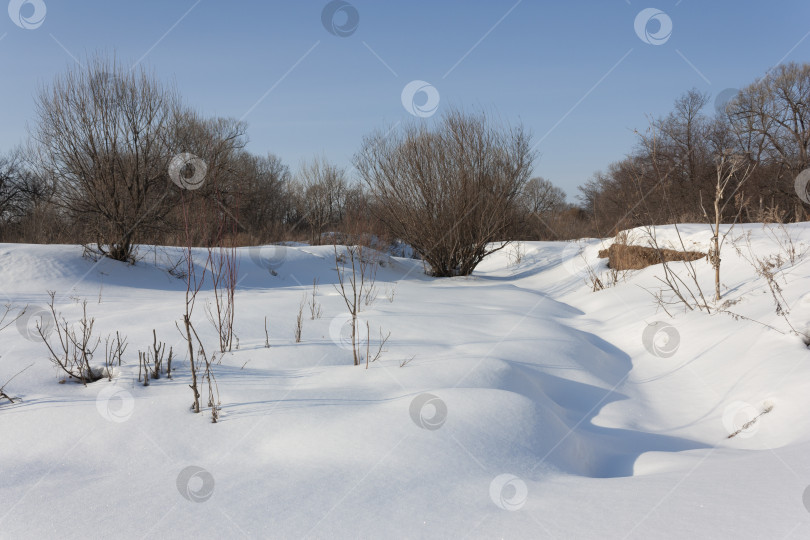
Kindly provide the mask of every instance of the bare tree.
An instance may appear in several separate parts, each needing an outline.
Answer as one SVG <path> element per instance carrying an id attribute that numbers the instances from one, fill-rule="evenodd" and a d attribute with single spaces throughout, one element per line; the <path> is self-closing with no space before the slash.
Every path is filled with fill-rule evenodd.
<path id="1" fill-rule="evenodd" d="M 310 244 L 317 245 L 321 243 L 320 238 L 326 226 L 334 225 L 342 221 L 348 188 L 344 169 L 328 162 L 325 158 L 317 157 L 312 160 L 302 162 L 297 178 L 298 186 L 298 212 L 310 225 Z"/>
<path id="2" fill-rule="evenodd" d="M 738 143 L 755 161 L 776 166 L 765 175 L 771 191 L 781 199 L 788 198 L 792 204 L 791 213 L 796 221 L 804 219 L 805 213 L 800 200 L 794 196 L 794 179 L 801 171 L 810 166 L 810 76 L 810 64 L 785 63 L 778 66 L 752 84 L 742 89 L 726 108 L 728 117 L 738 138 Z"/>
<path id="3" fill-rule="evenodd" d="M 86 67 L 75 67 L 57 77 L 51 85 L 41 89 L 36 99 L 38 121 L 33 131 L 43 168 L 59 179 L 58 200 L 76 221 L 83 223 L 96 238 L 99 251 L 116 260 L 132 260 L 134 239 L 139 231 L 158 226 L 161 219 L 171 208 L 166 199 L 168 191 L 169 129 L 178 106 L 178 97 L 174 90 L 161 84 L 142 68 L 129 71 L 114 60 L 98 56 L 89 60 Z"/>
<path id="4" fill-rule="evenodd" d="M 723 234 L 721 239 L 720 230 L 721 220 L 730 198 L 723 199 L 728 195 L 727 190 L 733 182 L 735 186 L 735 192 L 747 181 L 751 174 L 753 166 L 744 156 L 736 155 L 724 151 L 717 159 L 715 192 L 713 204 L 714 210 L 711 247 L 708 256 L 715 271 L 715 301 L 721 300 L 720 283 L 721 248 L 731 228 Z M 712 221 L 704 207 L 703 212 L 708 220 Z"/>
<path id="5" fill-rule="evenodd" d="M 533 177 L 526 183 L 520 197 L 521 202 L 524 204 L 529 213 L 542 215 L 556 210 L 565 205 L 566 195 L 564 191 L 558 187 L 554 186 L 550 181 L 540 177 Z"/>
<path id="6" fill-rule="evenodd" d="M 291 174 L 288 167 L 276 155 L 256 156 L 241 151 L 235 164 L 238 170 L 240 197 L 239 222 L 251 233 L 253 241 L 261 241 L 278 240 L 285 230 L 292 205 L 292 198 L 290 190 Z"/>
<path id="7" fill-rule="evenodd" d="M 185 270 L 182 274 L 186 284 L 182 331 L 178 324 L 178 329 L 186 342 L 191 374 L 191 382 L 189 386 L 192 390 L 193 396 L 192 410 L 196 413 L 200 413 L 200 394 L 198 384 L 198 369 L 195 360 L 195 341 L 201 352 L 200 356 L 204 356 L 204 348 L 192 324 L 192 314 L 196 305 L 197 296 L 202 286 L 207 268 L 204 265 L 199 275 L 193 258 L 194 252 L 192 241 L 192 236 L 196 221 L 204 218 L 201 212 L 194 212 L 191 202 L 191 196 L 181 192 L 182 203 L 181 208 L 184 223 L 185 243 L 183 247 L 183 255 L 185 263 Z"/>
<path id="8" fill-rule="evenodd" d="M 731 122 L 737 125 L 741 133 L 752 133 L 763 142 L 763 152 L 782 161 L 794 175 L 810 165 L 810 78 L 810 64 L 787 63 L 779 65 L 762 78 L 740 91 L 737 97 L 730 102 L 727 109 Z"/>
<path id="9" fill-rule="evenodd" d="M 484 113 L 471 114 L 455 109 L 444 114 L 433 130 L 426 123 L 412 123 L 392 133 L 380 131 L 366 138 L 354 161 L 355 166 L 370 189 L 380 218 L 394 236 L 413 246 L 430 266 L 430 270 L 434 276 L 469 275 L 480 261 L 489 254 L 505 247 L 508 233 L 516 228 L 520 213 L 516 200 L 530 176 L 534 153 L 530 147 L 530 135 L 521 127 L 511 127 L 491 122 Z"/>
<path id="10" fill-rule="evenodd" d="M 0 231 L 5 224 L 21 213 L 23 185 L 22 177 L 24 173 L 17 153 L 13 153 L 6 155 L 0 155 Z"/>

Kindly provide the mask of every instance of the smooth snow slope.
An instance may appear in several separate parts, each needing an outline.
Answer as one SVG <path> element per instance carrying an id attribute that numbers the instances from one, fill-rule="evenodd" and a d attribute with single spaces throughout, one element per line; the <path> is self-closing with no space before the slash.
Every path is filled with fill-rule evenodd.
<path id="1" fill-rule="evenodd" d="M 33 336 L 30 316 L 0 333 L 0 386 L 28 364 L 32 366 L 5 387 L 22 401 L 0 407 L 0 538 L 78 537 L 443 538 L 800 538 L 810 537 L 810 420 L 810 351 L 788 325 L 801 332 L 810 328 L 810 267 L 805 256 L 782 264 L 776 273 L 789 319 L 778 316 L 767 284 L 728 243 L 723 250 L 722 282 L 728 313 L 711 314 L 671 307 L 671 318 L 654 304 L 661 266 L 634 272 L 607 289 L 593 293 L 587 282 L 587 263 L 607 282 L 606 268 L 595 253 L 612 241 L 587 240 L 576 243 L 528 242 L 518 264 L 510 247 L 489 257 L 470 278 L 426 278 L 418 261 L 387 257 L 377 276 L 378 299 L 361 313 L 376 334 L 391 331 L 385 355 L 368 369 L 355 365 L 340 336 L 345 307 L 337 292 L 333 247 L 242 248 L 236 319 L 239 347 L 215 368 L 222 405 L 220 423 L 210 424 L 210 411 L 190 413 L 189 371 L 176 325 L 183 311 L 184 283 L 166 272 L 180 254 L 175 248 L 141 248 L 142 260 L 135 266 L 83 259 L 78 246 L 0 245 L 0 284 L 4 302 L 30 306 L 27 316 L 46 304 L 48 290 L 56 291 L 58 310 L 75 321 L 85 298 L 100 337 L 119 330 L 131 342 L 117 377 L 83 386 L 62 380 Z M 174 378 L 137 384 L 137 351 L 151 347 L 152 329 L 176 351 Z M 780 252 L 781 229 L 752 225 L 734 229 L 738 247 L 749 230 L 752 250 L 761 257 Z M 317 277 L 323 316 L 312 321 L 306 309 L 302 343 L 292 340 L 299 303 Z M 710 234 L 706 225 L 679 227 L 688 249 L 706 249 Z M 211 292 L 207 283 L 194 316 L 210 352 L 217 338 L 202 309 Z M 694 263 L 706 295 L 712 290 L 712 270 L 704 260 Z M 810 226 L 789 227 L 795 243 L 810 244 Z M 659 242 L 678 242 L 672 226 L 657 230 Z M 726 437 L 769 406 L 771 410 L 732 439 Z M 268 320 L 271 348 L 264 348 L 264 318 Z M 645 244 L 644 231 L 632 231 L 631 241 Z"/>

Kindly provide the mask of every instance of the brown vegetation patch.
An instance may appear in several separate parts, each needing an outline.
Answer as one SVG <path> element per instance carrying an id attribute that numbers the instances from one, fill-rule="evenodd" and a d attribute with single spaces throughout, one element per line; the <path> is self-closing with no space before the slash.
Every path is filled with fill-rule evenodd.
<path id="1" fill-rule="evenodd" d="M 608 267 L 617 270 L 633 270 L 646 268 L 651 265 L 674 261 L 692 261 L 706 257 L 706 253 L 691 251 L 685 252 L 667 249 L 656 249 L 649 247 L 619 244 L 613 244 L 607 249 L 598 252 L 598 258 L 609 258 Z"/>

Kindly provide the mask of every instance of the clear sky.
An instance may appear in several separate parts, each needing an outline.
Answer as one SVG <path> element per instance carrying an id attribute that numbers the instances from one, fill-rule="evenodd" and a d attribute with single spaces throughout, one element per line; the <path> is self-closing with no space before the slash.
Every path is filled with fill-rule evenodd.
<path id="1" fill-rule="evenodd" d="M 635 128 L 644 129 L 648 117 L 667 113 L 677 95 L 693 87 L 715 95 L 751 82 L 781 61 L 810 62 L 810 1 L 697 0 L 501 1 L 358 0 L 330 6 L 335 16 L 322 16 L 327 1 L 121 0 L 11 0 L 9 10 L 17 20 L 0 12 L 0 151 L 7 150 L 25 138 L 27 124 L 34 119 L 32 94 L 61 70 L 97 51 L 115 52 L 126 63 L 143 62 L 160 77 L 174 81 L 188 104 L 207 114 L 243 118 L 249 123 L 250 151 L 278 153 L 294 170 L 302 158 L 320 154 L 347 167 L 366 133 L 402 121 L 428 121 L 433 108 L 424 91 L 405 102 L 424 119 L 414 116 L 403 106 L 402 91 L 413 80 L 428 82 L 439 113 L 448 105 L 484 108 L 511 122 L 522 122 L 534 133 L 540 154 L 534 170 L 574 196 L 578 185 L 632 149 Z M 634 24 L 639 13 L 650 7 L 639 28 Z"/>

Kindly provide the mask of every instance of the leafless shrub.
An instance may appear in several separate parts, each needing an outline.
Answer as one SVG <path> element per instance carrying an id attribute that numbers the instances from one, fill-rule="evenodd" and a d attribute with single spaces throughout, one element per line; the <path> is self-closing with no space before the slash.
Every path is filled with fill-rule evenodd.
<path id="1" fill-rule="evenodd" d="M 149 359 L 146 352 L 138 351 L 139 361 L 139 374 L 138 381 L 141 382 L 142 372 L 143 369 L 143 386 L 149 386 L 149 381 L 151 370 L 149 363 Z"/>
<path id="2" fill-rule="evenodd" d="M 105 340 L 105 366 L 108 379 L 112 381 L 113 368 L 116 364 L 120 367 L 122 361 L 122 357 L 127 347 L 127 339 L 126 337 L 122 340 L 118 331 L 116 331 L 114 340 L 110 334 Z"/>
<path id="3" fill-rule="evenodd" d="M 798 243 L 795 240 L 794 235 L 784 222 L 780 221 L 775 221 L 775 227 L 768 224 L 763 224 L 763 229 L 774 241 L 779 247 L 781 252 L 792 265 L 805 257 L 810 247 L 802 242 Z"/>
<path id="4" fill-rule="evenodd" d="M 363 304 L 367 307 L 372 306 L 376 300 L 378 296 L 378 290 L 374 282 L 376 278 L 372 275 L 369 281 L 370 285 L 366 287 L 363 296 Z M 376 266 L 372 266 L 372 274 L 376 274 Z"/>
<path id="5" fill-rule="evenodd" d="M 409 363 L 415 358 L 415 355 L 412 355 L 411 357 L 404 359 L 400 361 L 400 366 L 401 368 L 406 366 Z"/>
<path id="6" fill-rule="evenodd" d="M 143 367 L 144 373 L 144 382 L 147 386 L 149 379 L 159 379 L 163 370 L 164 357 L 166 356 L 165 343 L 157 339 L 155 330 L 153 328 L 153 344 L 151 349 L 144 352 L 139 351 L 139 382 L 141 379 L 141 367 Z M 170 346 L 167 359 L 165 357 L 166 365 L 165 372 L 168 378 L 171 378 L 171 365 L 173 357 L 173 350 Z"/>
<path id="7" fill-rule="evenodd" d="M 385 295 L 389 302 L 393 303 L 395 298 L 396 292 L 396 283 L 395 283 L 390 286 L 391 287 L 387 286 L 385 288 Z"/>
<path id="8" fill-rule="evenodd" d="M 322 307 L 316 300 L 317 293 L 318 289 L 317 284 L 317 278 L 313 278 L 313 287 L 309 304 L 310 314 L 310 319 L 313 320 L 321 318 L 322 314 Z"/>
<path id="9" fill-rule="evenodd" d="M 204 368 L 203 377 L 207 383 L 208 393 L 208 405 L 211 411 L 212 419 L 212 423 L 217 423 L 219 418 L 219 411 L 221 407 L 221 403 L 219 397 L 218 385 L 212 369 L 212 364 L 214 363 L 216 355 L 212 354 L 210 360 L 204 352 L 201 356 L 204 362 Z"/>
<path id="10" fill-rule="evenodd" d="M 657 280 L 662 283 L 664 289 L 656 294 L 652 293 L 658 305 L 669 313 L 666 307 L 681 304 L 691 311 L 696 308 L 701 311 L 712 312 L 706 300 L 697 276 L 697 271 L 694 266 L 693 261 L 686 259 L 682 261 L 684 269 L 687 275 L 687 279 L 682 278 L 672 267 L 673 263 L 668 261 L 663 252 L 663 248 L 659 245 L 654 227 L 650 226 L 645 228 L 649 246 L 658 252 L 664 275 L 663 278 L 656 276 Z M 686 247 L 677 225 L 674 225 L 682 250 L 687 251 Z M 663 292 L 669 292 L 668 296 L 664 296 Z"/>
<path id="11" fill-rule="evenodd" d="M 48 306 L 52 316 L 58 344 L 51 345 L 45 323 L 41 320 L 37 324 L 37 331 L 48 349 L 52 363 L 70 378 L 78 380 L 83 384 L 96 381 L 104 376 L 103 371 L 92 368 L 90 364 L 93 354 L 100 343 L 100 338 L 93 338 L 94 318 L 88 317 L 86 308 L 87 304 L 86 300 L 82 302 L 82 316 L 75 328 L 56 312 L 55 305 L 55 291 L 49 291 L 50 300 Z"/>
<path id="12" fill-rule="evenodd" d="M 351 335 L 353 350 L 354 365 L 360 365 L 361 355 L 359 351 L 361 345 L 360 330 L 358 326 L 358 315 L 362 302 L 368 302 L 370 298 L 375 297 L 376 261 L 374 251 L 361 245 L 355 245 L 345 246 L 345 253 L 339 253 L 336 244 L 334 248 L 336 268 L 338 276 L 338 284 L 334 286 L 344 300 L 351 318 L 352 331 Z"/>
<path id="13" fill-rule="evenodd" d="M 234 336 L 233 326 L 235 313 L 235 290 L 238 279 L 239 261 L 235 246 L 225 247 L 224 229 L 228 221 L 223 213 L 219 212 L 220 219 L 217 220 L 216 246 L 209 246 L 207 266 L 209 267 L 214 297 L 213 304 L 213 311 L 211 303 L 206 304 L 206 313 L 209 320 L 217 332 L 220 352 L 222 353 L 232 351 Z"/>
<path id="14" fill-rule="evenodd" d="M 507 253 L 509 267 L 515 267 L 520 265 L 524 258 L 526 253 L 525 244 L 521 242 L 515 242 Z"/>
<path id="15" fill-rule="evenodd" d="M 601 280 L 594 269 L 590 264 L 586 262 L 585 268 L 588 275 L 588 280 L 593 292 L 596 292 L 604 289 L 605 287 Z M 583 261 L 585 257 L 581 254 L 579 255 L 583 257 Z"/>
<path id="16" fill-rule="evenodd" d="M 610 267 L 606 273 L 605 272 L 607 287 L 617 286 L 621 282 L 625 282 L 630 271 L 628 270 L 618 270 Z"/>
<path id="17" fill-rule="evenodd" d="M 187 267 L 186 253 L 187 252 L 183 251 L 183 256 L 172 262 L 167 271 L 170 275 L 178 279 L 185 280 L 187 277 L 185 270 Z"/>
<path id="18" fill-rule="evenodd" d="M 296 343 L 300 343 L 302 336 L 303 322 L 304 318 L 303 314 L 307 303 L 306 299 L 307 297 L 306 292 L 299 305 L 299 309 L 297 315 L 296 321 L 296 325 L 294 331 L 294 338 Z"/>
<path id="19" fill-rule="evenodd" d="M 768 286 L 775 309 L 776 315 L 783 318 L 793 334 L 803 337 L 803 333 L 798 332 L 789 319 L 790 311 L 777 278 L 782 267 L 786 262 L 779 253 L 761 257 L 756 254 L 751 244 L 751 231 L 732 240 L 732 244 L 739 256 L 743 258 L 754 270 L 757 276 L 763 278 Z"/>
<path id="20" fill-rule="evenodd" d="M 366 321 L 366 334 L 367 338 L 366 349 L 366 369 L 368 369 L 370 361 L 372 363 L 380 359 L 383 353 L 388 351 L 383 349 L 384 347 L 390 337 L 390 330 L 385 336 L 381 327 L 379 330 L 379 338 L 376 351 L 372 357 L 371 354 L 371 340 L 370 325 L 368 321 Z"/>
<path id="21" fill-rule="evenodd" d="M 469 275 L 483 257 L 508 245 L 504 241 L 517 227 L 525 213 L 516 200 L 529 178 L 534 154 L 530 147 L 530 135 L 520 127 L 513 128 L 492 123 L 485 114 L 468 114 L 455 108 L 446 112 L 433 130 L 425 123 L 412 123 L 399 130 L 382 130 L 366 138 L 360 151 L 355 157 L 354 165 L 370 189 L 381 221 L 388 227 L 392 235 L 413 246 L 429 265 L 434 276 Z"/>

